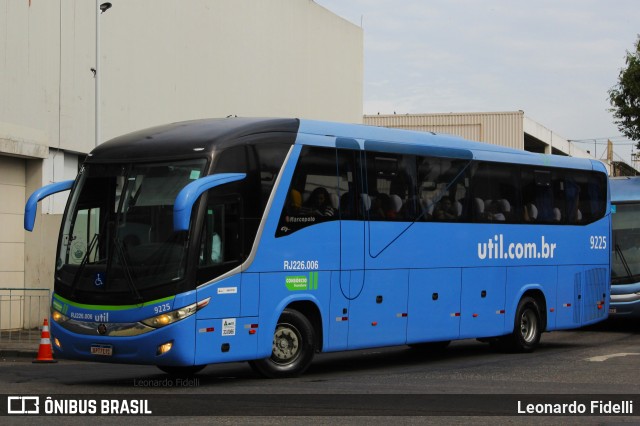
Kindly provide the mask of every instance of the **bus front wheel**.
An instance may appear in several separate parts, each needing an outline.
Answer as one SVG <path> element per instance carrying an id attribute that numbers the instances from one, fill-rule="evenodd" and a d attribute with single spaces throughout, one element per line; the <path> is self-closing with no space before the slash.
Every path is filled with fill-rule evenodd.
<path id="1" fill-rule="evenodd" d="M 298 311 L 285 309 L 280 317 L 273 336 L 272 353 L 270 357 L 265 359 L 250 361 L 251 367 L 259 373 L 269 378 L 293 377 L 301 375 L 310 365 L 315 352 L 315 339 L 314 330 L 308 319 Z"/>
<path id="2" fill-rule="evenodd" d="M 542 324 L 541 315 L 538 303 L 534 298 L 528 296 L 522 298 L 519 303 L 516 312 L 513 331 L 511 335 L 505 336 L 499 340 L 500 347 L 509 351 L 526 353 L 531 352 L 538 346 L 542 331 Z"/>

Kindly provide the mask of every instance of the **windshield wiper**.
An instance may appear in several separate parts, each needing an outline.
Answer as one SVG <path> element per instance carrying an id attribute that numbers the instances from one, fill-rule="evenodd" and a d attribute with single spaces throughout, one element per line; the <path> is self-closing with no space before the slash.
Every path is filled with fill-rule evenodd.
<path id="1" fill-rule="evenodd" d="M 137 301 L 142 302 L 143 298 L 135 285 L 131 272 L 130 268 L 126 259 L 126 254 L 121 242 L 115 235 L 114 238 L 114 245 L 117 251 L 120 256 L 122 262 L 122 266 L 126 280 L 128 286 L 135 297 Z"/>
<path id="2" fill-rule="evenodd" d="M 75 290 L 79 281 L 81 275 L 85 267 L 88 262 L 90 256 L 94 249 L 97 245 L 99 238 L 100 234 L 96 233 L 92 238 L 87 248 L 87 251 L 84 256 L 74 276 L 71 287 L 71 295 L 75 297 Z"/>
<path id="3" fill-rule="evenodd" d="M 619 257 L 627 275 L 626 277 L 621 277 L 624 278 L 630 278 L 632 275 L 632 273 L 624 255 L 619 245 L 620 244 L 615 244 L 615 251 L 616 253 Z"/>
<path id="4" fill-rule="evenodd" d="M 124 184 L 120 194 L 120 199 L 118 203 L 115 220 L 111 233 L 113 242 L 114 249 L 111 250 L 111 255 L 108 260 L 107 267 L 107 273 L 110 272 L 113 262 L 113 250 L 115 249 L 120 257 L 122 262 L 122 266 L 127 284 L 132 293 L 135 297 L 137 301 L 142 302 L 143 298 L 136 287 L 129 267 L 126 259 L 126 255 L 121 242 L 118 237 L 117 227 L 119 226 L 122 216 L 122 212 L 125 200 L 128 196 L 129 180 L 130 167 L 124 177 Z"/>

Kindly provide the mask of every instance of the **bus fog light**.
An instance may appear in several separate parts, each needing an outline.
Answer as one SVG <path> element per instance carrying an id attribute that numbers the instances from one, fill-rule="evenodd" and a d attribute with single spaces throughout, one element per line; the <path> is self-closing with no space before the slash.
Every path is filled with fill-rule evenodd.
<path id="1" fill-rule="evenodd" d="M 162 355 L 168 352 L 172 349 L 173 343 L 173 341 L 170 341 L 158 346 L 157 351 L 157 356 Z"/>
<path id="2" fill-rule="evenodd" d="M 58 338 L 54 338 L 54 342 L 55 346 L 61 349 L 62 349 L 61 343 L 60 342 Z"/>

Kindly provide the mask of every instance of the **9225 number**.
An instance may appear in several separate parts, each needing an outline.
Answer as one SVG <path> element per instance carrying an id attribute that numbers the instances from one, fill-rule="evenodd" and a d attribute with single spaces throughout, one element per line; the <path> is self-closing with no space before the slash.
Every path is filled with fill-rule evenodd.
<path id="1" fill-rule="evenodd" d="M 608 237 L 604 236 L 592 235 L 594 236 L 590 236 L 590 249 L 595 250 L 603 250 L 607 249 L 607 238 Z"/>
<path id="2" fill-rule="evenodd" d="M 155 314 L 159 314 L 165 312 L 167 312 L 171 310 L 171 306 L 169 303 L 165 303 L 154 307 L 153 309 Z"/>

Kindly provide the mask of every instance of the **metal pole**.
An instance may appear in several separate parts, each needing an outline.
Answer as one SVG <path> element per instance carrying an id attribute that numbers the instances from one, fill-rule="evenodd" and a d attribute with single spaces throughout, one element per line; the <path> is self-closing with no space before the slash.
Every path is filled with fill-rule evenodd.
<path id="1" fill-rule="evenodd" d="M 100 0 L 96 0 L 95 8 L 96 18 L 96 35 L 95 40 L 96 44 L 95 49 L 96 54 L 95 67 L 96 72 L 95 75 L 95 146 L 97 147 L 100 141 L 100 77 L 101 73 L 100 62 L 100 16 L 101 12 L 100 5 Z"/>

